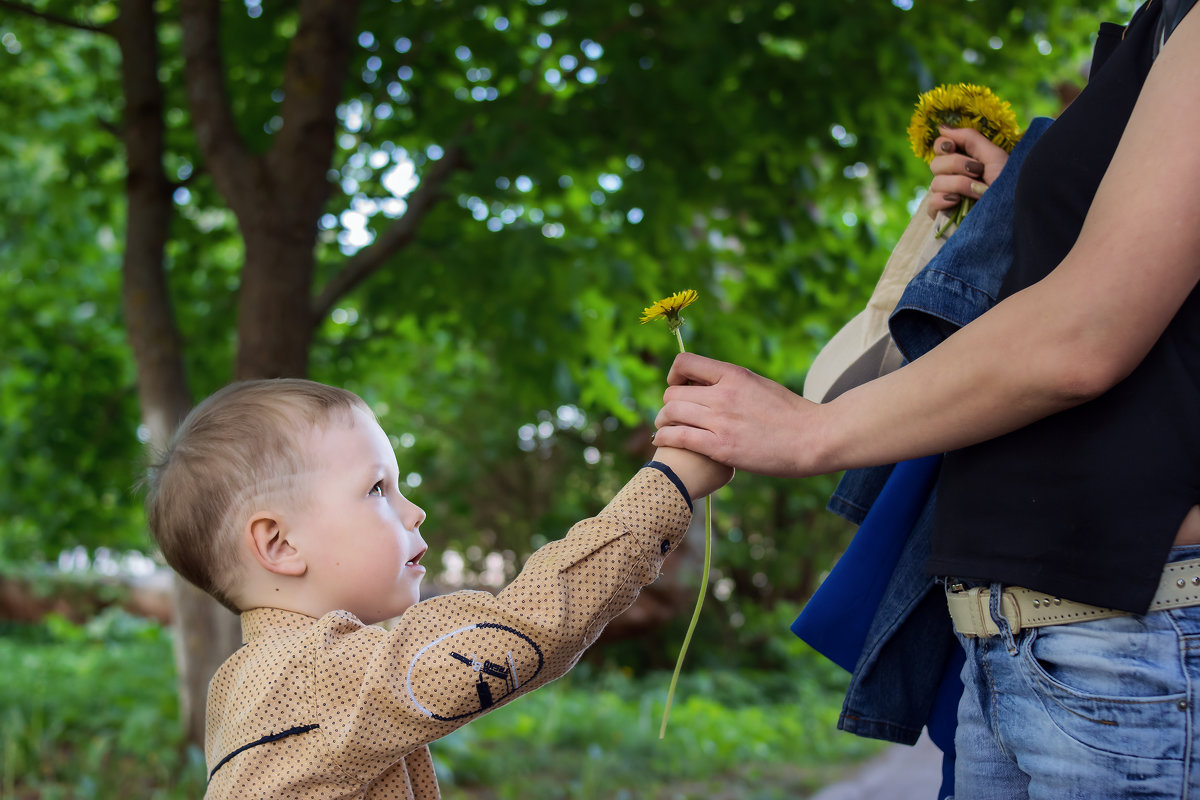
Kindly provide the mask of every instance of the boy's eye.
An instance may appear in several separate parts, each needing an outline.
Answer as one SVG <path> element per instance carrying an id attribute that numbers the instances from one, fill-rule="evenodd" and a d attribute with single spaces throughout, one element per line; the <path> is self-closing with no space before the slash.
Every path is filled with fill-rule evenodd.
<path id="1" fill-rule="evenodd" d="M 376 496 L 380 497 L 384 496 L 384 486 L 383 481 L 379 481 L 374 485 L 368 493 L 369 496 Z"/>

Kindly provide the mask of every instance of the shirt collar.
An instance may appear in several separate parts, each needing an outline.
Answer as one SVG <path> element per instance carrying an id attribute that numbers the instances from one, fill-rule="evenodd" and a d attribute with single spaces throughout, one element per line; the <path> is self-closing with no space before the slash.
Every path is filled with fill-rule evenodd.
<path id="1" fill-rule="evenodd" d="M 243 642 L 248 644 L 254 640 L 265 636 L 272 631 L 301 631 L 310 627 L 316 622 L 316 618 L 300 613 L 281 609 L 264 607 L 252 609 L 242 612 L 241 616 L 242 636 Z"/>

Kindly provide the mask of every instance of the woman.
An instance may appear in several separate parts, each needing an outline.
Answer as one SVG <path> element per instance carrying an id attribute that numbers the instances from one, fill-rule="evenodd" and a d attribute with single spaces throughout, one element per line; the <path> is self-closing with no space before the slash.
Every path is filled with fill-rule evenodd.
<path id="1" fill-rule="evenodd" d="M 902 369 L 817 406 L 740 367 L 692 355 L 680 356 L 672 367 L 655 443 L 692 449 L 744 470 L 799 477 L 947 452 L 940 475 L 931 571 L 944 579 L 967 658 L 957 740 L 956 791 L 959 798 L 1181 797 L 1200 790 L 1200 764 L 1190 732 L 1200 727 L 1200 656 L 1189 656 L 1200 623 L 1200 513 L 1200 146 L 1200 13 L 1184 15 L 1159 52 L 1166 1 L 1150 0 L 1135 16 L 1085 90 L 1031 149 L 1020 174 L 1014 218 L 1015 257 L 998 305 L 933 350 Z M 1001 163 L 972 136 L 951 132 L 955 153 L 935 165 L 934 190 L 946 205 L 978 192 Z"/>

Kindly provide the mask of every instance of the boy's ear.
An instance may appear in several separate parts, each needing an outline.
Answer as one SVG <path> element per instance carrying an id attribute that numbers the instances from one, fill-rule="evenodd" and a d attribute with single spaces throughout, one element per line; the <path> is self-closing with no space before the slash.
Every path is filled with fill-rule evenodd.
<path id="1" fill-rule="evenodd" d="M 299 551 L 288 539 L 276 516 L 267 512 L 256 512 L 249 520 L 246 531 L 249 546 L 255 558 L 261 566 L 269 572 L 290 576 L 301 576 L 307 571 L 307 565 Z"/>

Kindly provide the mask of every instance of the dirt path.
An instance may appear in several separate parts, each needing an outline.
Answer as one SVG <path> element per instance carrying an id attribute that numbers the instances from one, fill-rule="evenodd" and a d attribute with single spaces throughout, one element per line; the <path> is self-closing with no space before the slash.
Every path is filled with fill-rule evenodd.
<path id="1" fill-rule="evenodd" d="M 889 800 L 938 800 L 937 795 L 941 780 L 941 753 L 925 735 L 912 747 L 897 745 L 890 747 L 878 756 L 867 762 L 848 778 L 826 787 L 812 796 L 809 800 L 878 800 L 883 797 Z"/>

